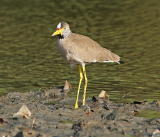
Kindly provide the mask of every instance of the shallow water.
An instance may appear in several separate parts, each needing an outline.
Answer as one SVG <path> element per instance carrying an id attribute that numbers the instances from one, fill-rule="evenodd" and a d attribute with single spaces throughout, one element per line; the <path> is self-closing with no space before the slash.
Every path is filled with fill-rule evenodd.
<path id="1" fill-rule="evenodd" d="M 96 0 L 89 1 L 83 0 L 79 1 L 71 0 L 62 1 L 56 0 L 29 0 L 25 1 L 19 0 L 1 0 L 0 9 L 0 60 L 0 94 L 6 93 L 12 91 L 19 91 L 21 92 L 62 85 L 67 78 L 74 86 L 72 94 L 75 95 L 78 78 L 77 69 L 71 69 L 58 52 L 55 45 L 56 40 L 51 38 L 51 35 L 59 21 L 65 21 L 69 22 L 73 32 L 79 33 L 89 36 L 100 43 L 100 44 L 121 56 L 125 63 L 120 65 L 110 64 L 91 64 L 87 66 L 87 72 L 89 80 L 88 91 L 88 95 L 98 94 L 101 89 L 106 90 L 113 100 L 122 101 L 135 99 L 139 100 L 160 99 L 160 55 L 160 7 L 160 0 L 128 0 L 118 1 L 114 0 L 110 1 L 100 0 L 102 1 Z"/>

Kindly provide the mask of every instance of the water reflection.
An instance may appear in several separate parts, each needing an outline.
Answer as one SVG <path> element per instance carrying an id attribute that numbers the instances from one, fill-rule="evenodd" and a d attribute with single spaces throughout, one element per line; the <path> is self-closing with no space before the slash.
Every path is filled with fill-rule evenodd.
<path id="1" fill-rule="evenodd" d="M 58 22 L 63 20 L 69 22 L 73 31 L 82 34 L 87 35 L 96 40 L 105 47 L 113 51 L 122 57 L 126 64 L 119 65 L 107 64 L 91 64 L 87 66 L 89 81 L 88 91 L 90 95 L 98 93 L 101 89 L 108 91 L 111 95 L 112 99 L 120 101 L 122 100 L 139 99 L 156 99 L 160 98 L 160 92 L 159 88 L 160 78 L 159 72 L 160 64 L 159 55 L 160 47 L 159 49 L 160 37 L 159 33 L 160 25 L 159 26 L 160 18 L 160 1 L 156 0 L 152 1 L 148 0 L 144 1 L 134 0 L 114 1 L 92 0 L 92 2 L 83 0 L 79 1 L 70 0 L 68 1 L 48 0 L 44 1 L 40 0 L 30 0 L 26 1 L 16 0 L 1 0 L 0 11 L 0 28 L 1 32 L 0 39 L 0 93 L 3 93 L 11 91 L 27 91 L 46 87 L 62 85 L 66 79 L 70 80 L 76 88 L 77 87 L 78 75 L 75 70 L 71 70 L 68 64 L 62 59 L 55 46 L 55 41 L 50 36 L 54 30 Z M 74 95 L 75 89 L 74 87 L 72 95 Z"/>

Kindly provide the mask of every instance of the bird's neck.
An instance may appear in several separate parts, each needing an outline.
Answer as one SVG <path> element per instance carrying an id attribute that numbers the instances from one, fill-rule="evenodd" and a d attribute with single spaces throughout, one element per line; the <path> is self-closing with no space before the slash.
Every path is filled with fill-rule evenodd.
<path id="1" fill-rule="evenodd" d="M 60 39 L 64 39 L 70 36 L 72 33 L 71 31 L 67 31 L 62 34 L 64 35 L 60 35 L 59 38 Z"/>

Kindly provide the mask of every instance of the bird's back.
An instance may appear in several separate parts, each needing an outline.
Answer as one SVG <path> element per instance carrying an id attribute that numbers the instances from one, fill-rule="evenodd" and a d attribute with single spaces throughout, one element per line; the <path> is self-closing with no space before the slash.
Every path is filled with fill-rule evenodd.
<path id="1" fill-rule="evenodd" d="M 67 50 L 66 55 L 66 57 L 68 53 L 72 59 L 72 60 L 76 59 L 74 60 L 80 61 L 85 63 L 86 62 L 118 62 L 120 61 L 120 57 L 117 55 L 113 53 L 109 50 L 102 47 L 95 41 L 86 36 L 74 33 L 70 33 L 72 34 L 66 38 L 62 41 L 62 47 Z"/>

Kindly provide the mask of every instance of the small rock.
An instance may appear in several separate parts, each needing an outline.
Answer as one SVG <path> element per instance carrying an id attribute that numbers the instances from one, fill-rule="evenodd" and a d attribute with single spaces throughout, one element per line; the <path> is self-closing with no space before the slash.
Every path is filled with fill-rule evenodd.
<path id="1" fill-rule="evenodd" d="M 107 91 L 102 90 L 98 96 L 98 98 L 103 99 L 109 98 L 109 95 L 105 92 Z"/>
<path id="2" fill-rule="evenodd" d="M 63 88 L 63 92 L 66 92 L 66 94 L 69 90 L 70 92 L 71 87 L 72 87 L 70 83 L 66 80 Z"/>
<path id="3" fill-rule="evenodd" d="M 30 111 L 26 105 L 23 105 L 19 110 L 18 112 L 13 115 L 14 119 L 16 117 L 20 117 L 27 118 L 27 119 L 31 116 L 31 112 Z"/>

